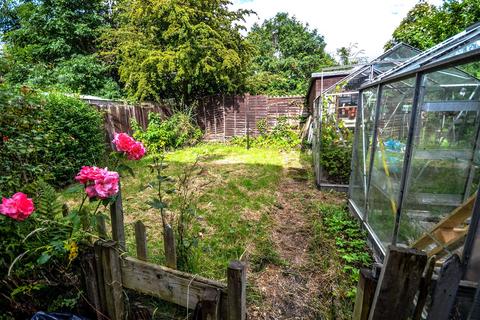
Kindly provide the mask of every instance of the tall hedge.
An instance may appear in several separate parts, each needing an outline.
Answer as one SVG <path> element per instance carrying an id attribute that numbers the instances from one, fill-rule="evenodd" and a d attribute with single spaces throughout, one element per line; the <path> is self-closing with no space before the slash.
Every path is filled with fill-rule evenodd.
<path id="1" fill-rule="evenodd" d="M 0 90 L 0 195 L 7 196 L 18 190 L 23 186 L 40 178 L 58 186 L 64 185 L 71 181 L 73 177 L 82 165 L 101 164 L 105 154 L 105 139 L 102 125 L 103 121 L 102 116 L 97 110 L 76 98 L 54 93 L 47 94 L 34 91 L 26 87 L 11 86 L 2 83 Z"/>

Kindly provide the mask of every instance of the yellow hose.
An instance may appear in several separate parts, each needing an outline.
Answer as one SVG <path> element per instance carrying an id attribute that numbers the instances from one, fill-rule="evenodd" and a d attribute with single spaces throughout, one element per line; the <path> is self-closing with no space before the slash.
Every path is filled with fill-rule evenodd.
<path id="1" fill-rule="evenodd" d="M 387 163 L 386 158 L 385 148 L 382 140 L 378 134 L 378 141 L 382 159 L 382 162 L 385 174 L 387 178 L 387 188 L 390 195 L 390 201 L 393 215 L 395 217 L 397 209 L 396 207 L 396 203 L 393 196 L 393 190 L 388 167 Z"/>

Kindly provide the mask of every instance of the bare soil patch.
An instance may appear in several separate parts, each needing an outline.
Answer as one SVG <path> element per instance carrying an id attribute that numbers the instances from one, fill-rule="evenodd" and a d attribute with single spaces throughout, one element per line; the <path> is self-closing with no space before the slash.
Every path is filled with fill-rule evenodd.
<path id="1" fill-rule="evenodd" d="M 268 265 L 262 270 L 258 272 L 249 271 L 249 279 L 253 286 L 262 296 L 261 302 L 249 304 L 249 319 L 325 319 L 324 314 L 331 312 L 326 306 L 332 299 L 338 269 L 334 268 L 327 268 L 327 270 L 317 267 L 318 262 L 312 256 L 311 252 L 312 238 L 310 214 L 315 208 L 312 202 L 326 202 L 340 204 L 346 200 L 340 195 L 320 192 L 308 176 L 310 168 L 303 168 L 297 163 L 292 163 L 291 159 L 285 158 L 286 166 L 276 195 L 277 201 L 270 213 L 272 220 L 271 240 L 280 257 L 285 262 L 280 265 Z M 331 245 L 326 243 L 324 260 L 329 260 L 335 253 Z"/>

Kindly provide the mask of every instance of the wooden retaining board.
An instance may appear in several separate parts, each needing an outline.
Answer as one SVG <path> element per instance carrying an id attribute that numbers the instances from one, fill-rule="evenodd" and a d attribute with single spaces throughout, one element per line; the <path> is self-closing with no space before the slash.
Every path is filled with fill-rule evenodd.
<path id="1" fill-rule="evenodd" d="M 123 287 L 145 294 L 153 296 L 172 303 L 187 307 L 187 295 L 188 297 L 188 309 L 194 309 L 199 302 L 220 292 L 220 305 L 221 315 L 226 315 L 227 299 L 227 286 L 223 283 L 196 276 L 151 263 L 146 262 L 130 257 L 123 259 L 121 268 Z"/>

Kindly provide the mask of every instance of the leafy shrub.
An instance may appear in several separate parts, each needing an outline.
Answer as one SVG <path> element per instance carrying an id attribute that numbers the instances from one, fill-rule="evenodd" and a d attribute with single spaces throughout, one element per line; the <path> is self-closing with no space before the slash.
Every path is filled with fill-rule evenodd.
<path id="1" fill-rule="evenodd" d="M 60 186 L 67 184 L 82 165 L 89 165 L 98 163 L 103 160 L 105 152 L 105 145 L 102 115 L 93 108 L 78 99 L 58 94 L 52 94 L 42 95 L 26 87 L 11 87 L 4 85 L 0 85 L 0 138 L 0 173 L 0 195 L 9 195 L 24 185 L 32 182 L 40 178 L 55 185 Z"/>
<path id="2" fill-rule="evenodd" d="M 19 319 L 29 318 L 37 309 L 52 311 L 69 310 L 76 305 L 80 297 L 80 279 L 76 264 L 76 259 L 79 252 L 79 245 L 85 237 L 85 233 L 81 231 L 81 219 L 77 212 L 73 212 L 64 217 L 62 211 L 62 206 L 57 199 L 57 195 L 53 187 L 42 181 L 37 181 L 21 189 L 34 199 L 36 211 L 24 221 L 17 221 L 0 214 L 0 280 L 1 284 L 0 289 L 0 309 L 3 316 Z"/>
<path id="3" fill-rule="evenodd" d="M 337 250 L 344 262 L 343 272 L 349 276 L 349 282 L 348 297 L 354 298 L 359 275 L 360 268 L 369 266 L 372 261 L 366 242 L 366 233 L 362 231 L 358 223 L 348 212 L 346 208 L 336 205 L 320 205 L 321 216 L 323 220 L 323 224 L 328 237 L 334 239 Z"/>
<path id="4" fill-rule="evenodd" d="M 351 160 L 353 135 L 351 131 L 345 127 L 342 121 L 337 122 L 334 115 L 329 115 L 325 111 L 322 122 L 320 156 L 320 164 L 329 181 L 346 184 L 349 183 Z"/>
<path id="5" fill-rule="evenodd" d="M 75 55 L 70 58 L 58 62 L 54 65 L 45 63 L 39 63 L 33 64 L 20 61 L 13 61 L 7 58 L 3 59 L 8 63 L 3 69 L 0 62 L 0 73 L 5 73 L 6 80 L 10 83 L 17 83 L 26 84 L 35 88 L 46 90 L 54 90 L 71 93 L 88 94 L 95 95 L 107 98 L 117 98 L 121 97 L 121 90 L 118 84 L 111 78 L 111 67 L 101 61 L 95 53 L 90 55 Z"/>
<path id="6" fill-rule="evenodd" d="M 142 129 L 134 119 L 132 122 L 132 127 L 134 130 L 134 138 L 143 142 L 146 146 L 149 153 L 160 153 L 163 151 L 196 144 L 202 138 L 202 132 L 194 122 L 190 112 L 178 112 L 166 119 L 162 119 L 162 115 L 155 113 L 149 113 L 148 118 L 148 126 L 146 130 Z"/>
<path id="7" fill-rule="evenodd" d="M 257 137 L 249 137 L 249 145 L 252 147 L 269 147 L 283 149 L 290 149 L 298 147 L 301 143 L 301 140 L 294 126 L 290 125 L 288 122 L 288 118 L 284 116 L 280 116 L 277 120 L 277 124 L 268 132 L 268 125 L 266 119 L 263 119 L 257 122 L 257 127 L 259 134 Z M 229 141 L 233 144 L 245 147 L 247 146 L 247 136 L 236 136 Z"/>

